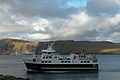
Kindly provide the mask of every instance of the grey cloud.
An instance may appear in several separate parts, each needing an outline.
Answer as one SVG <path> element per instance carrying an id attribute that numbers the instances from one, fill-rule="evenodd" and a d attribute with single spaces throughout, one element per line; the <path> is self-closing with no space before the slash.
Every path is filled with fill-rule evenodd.
<path id="1" fill-rule="evenodd" d="M 62 39 L 75 40 L 84 40 L 89 41 L 87 40 L 91 41 L 95 40 L 96 37 L 99 36 L 99 32 L 98 32 L 94 30 L 88 31 L 90 30 L 85 30 L 87 31 L 84 31 L 82 35 L 78 33 L 80 33 L 81 32 L 76 32 L 76 34 L 74 35 L 70 35 L 66 37 L 64 37 L 58 38 L 61 39 L 64 38 Z"/>
<path id="2" fill-rule="evenodd" d="M 120 40 L 118 36 L 120 36 L 120 34 L 117 34 L 117 38 L 115 37 L 115 35 L 116 37 L 115 32 L 119 33 L 120 31 L 120 21 L 119 17 L 120 15 L 115 15 L 111 17 L 103 18 L 99 17 L 91 16 L 84 12 L 84 15 L 81 11 L 79 14 L 74 14 L 71 18 L 61 21 L 59 19 L 57 20 L 56 18 L 54 25 L 58 22 L 62 22 L 63 24 L 64 25 L 60 24 L 55 26 L 60 26 L 56 29 L 53 30 L 57 31 L 53 34 L 56 35 L 56 36 L 52 38 L 53 40 L 53 38 L 56 39 L 68 39 L 72 40 L 70 39 L 79 40 L 100 40 L 98 41 L 103 40 L 111 40 L 116 42 L 120 42 L 118 41 Z M 83 17 L 83 16 L 87 18 L 87 20 L 84 20 Z M 83 24 L 79 24 L 82 22 L 84 22 Z M 83 21 L 80 20 L 82 20 L 83 18 Z M 112 37 L 110 36 L 113 35 Z M 114 36 L 115 38 L 113 38 Z"/>
<path id="3" fill-rule="evenodd" d="M 40 34 L 43 38 L 41 39 L 44 39 L 44 35 L 45 33 L 47 39 L 49 38 L 50 40 L 57 39 L 63 39 L 84 40 L 112 40 L 116 42 L 119 42 L 120 38 L 119 39 L 120 35 L 120 14 L 116 13 L 119 11 L 119 3 L 116 2 L 116 0 L 90 0 L 86 8 L 85 7 L 83 12 L 83 10 L 79 11 L 80 7 L 79 9 L 74 8 L 70 8 L 60 7 L 63 6 L 68 1 L 66 0 L 0 0 L 0 38 L 6 37 L 27 39 L 36 40 L 32 38 L 35 38 L 40 37 Z M 45 29 L 41 30 L 39 28 L 41 28 L 39 20 L 41 20 L 43 19 L 47 20 L 49 24 L 45 27 L 41 26 Z M 36 30 L 34 29 L 33 24 L 33 23 L 37 23 L 38 22 L 38 29 Z M 100 14 L 105 14 L 105 16 L 104 17 L 98 16 L 94 16 L 97 15 L 102 15 Z M 35 20 L 34 21 L 34 17 L 39 17 Z M 112 14 L 112 16 L 108 16 L 111 14 Z M 91 15 L 92 13 L 92 17 Z"/>
<path id="4" fill-rule="evenodd" d="M 16 15 L 27 17 L 33 17 L 37 16 L 44 17 L 67 17 L 68 15 L 73 13 L 77 11 L 77 9 L 73 8 L 66 8 L 62 7 L 66 4 L 65 3 L 64 4 L 65 0 L 11 0 L 8 2 L 6 3 L 12 7 L 13 8 L 9 9 L 9 13 L 10 12 Z"/>
<path id="5" fill-rule="evenodd" d="M 87 12 L 93 15 L 105 15 L 108 16 L 105 14 L 113 15 L 119 12 L 120 8 L 120 3 L 118 2 L 116 1 L 118 0 L 90 0 L 88 3 L 87 8 L 86 6 L 86 10 L 89 11 Z"/>

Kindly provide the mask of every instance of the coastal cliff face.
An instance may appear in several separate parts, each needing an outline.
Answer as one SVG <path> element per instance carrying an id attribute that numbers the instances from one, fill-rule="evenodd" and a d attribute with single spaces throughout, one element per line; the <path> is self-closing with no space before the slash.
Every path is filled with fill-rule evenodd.
<path id="1" fill-rule="evenodd" d="M 56 41 L 53 47 L 56 51 L 56 52 L 63 53 L 81 53 L 79 52 L 84 51 L 88 53 L 103 54 L 120 54 L 120 44 L 118 43 L 114 43 L 106 41 L 95 42 L 85 41 Z M 43 49 L 47 48 L 44 46 L 46 46 L 52 42 L 45 42 L 43 43 L 39 42 L 37 47 L 36 50 L 36 54 L 40 54 L 42 49 Z"/>
<path id="2" fill-rule="evenodd" d="M 63 53 L 81 53 L 79 52 L 84 51 L 88 53 L 103 54 L 120 54 L 120 43 L 115 43 L 104 41 L 97 42 L 85 41 L 77 41 L 68 40 L 64 41 L 56 41 L 53 47 L 56 51 L 56 52 Z M 34 54 L 32 53 L 40 54 L 42 49 L 46 49 L 49 44 L 53 43 L 52 41 L 48 42 L 33 42 L 27 41 L 16 39 L 0 39 L 0 54 L 13 54 L 11 55 L 16 54 L 16 55 L 23 54 Z"/>
<path id="3" fill-rule="evenodd" d="M 15 55 L 22 54 L 31 54 L 35 52 L 37 44 L 37 42 L 31 42 L 17 39 L 1 39 L 0 42 L 0 54 L 17 54 Z"/>

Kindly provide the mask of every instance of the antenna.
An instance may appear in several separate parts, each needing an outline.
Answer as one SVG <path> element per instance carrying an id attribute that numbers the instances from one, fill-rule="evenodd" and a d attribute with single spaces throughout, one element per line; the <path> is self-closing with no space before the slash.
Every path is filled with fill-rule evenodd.
<path id="1" fill-rule="evenodd" d="M 52 48 L 55 43 L 55 42 L 54 40 L 52 44 L 51 42 L 51 45 L 47 47 L 50 48 L 52 49 Z"/>

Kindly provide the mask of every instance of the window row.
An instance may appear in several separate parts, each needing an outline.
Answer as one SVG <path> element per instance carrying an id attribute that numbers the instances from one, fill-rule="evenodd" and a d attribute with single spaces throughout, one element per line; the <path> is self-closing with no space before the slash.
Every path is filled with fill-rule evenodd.
<path id="1" fill-rule="evenodd" d="M 51 56 L 43 56 L 43 59 L 51 59 L 53 57 Z M 58 58 L 56 55 L 54 58 Z"/>
<path id="2" fill-rule="evenodd" d="M 49 56 L 43 56 L 43 59 L 51 59 L 53 57 Z"/>
<path id="3" fill-rule="evenodd" d="M 79 61 L 82 63 L 90 63 L 90 61 Z"/>
<path id="4" fill-rule="evenodd" d="M 61 61 L 61 63 L 70 63 L 70 61 Z"/>
<path id="5" fill-rule="evenodd" d="M 51 63 L 51 61 L 42 61 L 42 63 Z"/>

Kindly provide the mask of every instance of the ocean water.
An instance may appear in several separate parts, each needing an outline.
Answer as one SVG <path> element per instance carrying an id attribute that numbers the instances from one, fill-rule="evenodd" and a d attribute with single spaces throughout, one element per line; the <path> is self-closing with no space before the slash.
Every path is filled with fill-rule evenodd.
<path id="1" fill-rule="evenodd" d="M 60 73 L 59 72 L 57 73 L 28 73 L 26 70 L 26 68 L 22 60 L 23 57 L 29 57 L 25 55 L 0 55 L 0 74 L 9 75 L 15 76 L 17 77 L 30 78 L 32 80 L 120 80 L 120 55 L 97 55 L 98 60 L 99 64 L 99 72 L 97 73 L 78 73 L 80 72 L 76 73 L 74 72 L 72 73 L 62 73 L 64 72 Z"/>

